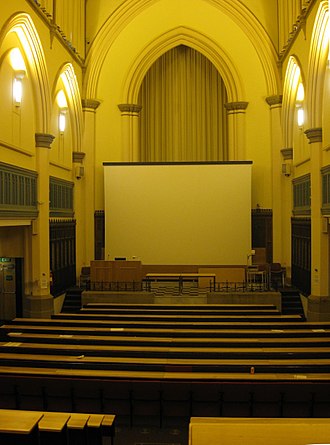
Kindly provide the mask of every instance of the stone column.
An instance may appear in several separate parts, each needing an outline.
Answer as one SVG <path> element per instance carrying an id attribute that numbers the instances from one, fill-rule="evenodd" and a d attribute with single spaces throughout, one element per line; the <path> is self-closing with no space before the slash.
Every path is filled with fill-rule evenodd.
<path id="1" fill-rule="evenodd" d="M 280 262 L 286 269 L 286 274 L 288 278 L 291 278 L 291 221 L 293 204 L 292 187 L 293 157 L 293 148 L 282 148 L 280 152 L 281 154 L 281 164 L 279 167 L 279 174 L 282 178 L 279 182 L 279 189 L 277 190 L 278 198 L 282 201 L 280 202 L 281 208 L 281 220 L 276 219 L 281 226 L 278 226 L 281 232 L 280 246 L 279 251 L 275 249 L 273 260 L 275 262 Z M 274 238 L 277 239 L 276 228 L 273 230 Z M 274 194 L 276 190 L 274 186 Z"/>
<path id="2" fill-rule="evenodd" d="M 246 158 L 245 139 L 246 141 L 245 130 L 245 111 L 248 105 L 248 102 L 239 101 L 241 102 L 236 102 L 226 103 L 225 107 L 227 111 L 228 121 L 228 160 L 245 160 Z"/>
<path id="3" fill-rule="evenodd" d="M 33 223 L 32 234 L 32 253 L 31 264 L 32 286 L 32 295 L 27 296 L 26 301 L 26 308 L 27 315 L 31 317 L 48 318 L 53 314 L 53 298 L 50 294 L 50 259 L 49 222 L 49 152 L 54 136 L 43 133 L 35 133 L 36 151 L 36 164 L 38 175 L 38 188 L 37 192 L 38 208 L 38 219 Z"/>
<path id="4" fill-rule="evenodd" d="M 142 106 L 135 104 L 119 104 L 118 107 L 121 112 L 122 118 L 122 132 L 123 154 L 123 160 L 129 162 L 138 162 L 140 159 L 139 134 L 139 117 Z"/>
<path id="5" fill-rule="evenodd" d="M 74 184 L 74 210 L 75 218 L 77 222 L 76 227 L 76 276 L 79 278 L 81 271 L 81 267 L 85 265 L 86 257 L 86 246 L 85 244 L 87 229 L 85 225 L 85 210 L 88 199 L 86 193 L 84 185 L 85 169 L 83 162 L 86 153 L 79 151 L 74 151 L 72 154 L 72 177 Z"/>
<path id="6" fill-rule="evenodd" d="M 281 152 L 282 142 L 281 121 L 282 99 L 282 95 L 275 95 L 266 98 L 266 101 L 270 108 L 271 126 L 271 152 L 272 174 L 272 211 L 273 233 L 273 261 L 282 263 L 282 217 L 283 219 L 282 198 L 282 159 Z"/>
<path id="7" fill-rule="evenodd" d="M 95 129 L 96 111 L 101 103 L 97 100 L 91 99 L 84 99 L 82 103 L 84 119 L 84 130 L 83 149 L 85 154 L 84 175 L 83 181 L 81 186 L 84 197 L 84 205 L 82 210 L 83 216 L 83 220 L 81 227 L 82 232 L 85 233 L 82 243 L 81 258 L 81 265 L 89 265 L 90 261 L 94 259 L 94 224 L 95 202 L 95 196 L 96 192 L 95 187 Z"/>
<path id="8" fill-rule="evenodd" d="M 328 279 L 329 261 L 328 257 L 329 251 L 328 234 L 323 233 L 322 226 L 323 221 L 321 212 L 322 202 L 322 183 L 321 179 L 322 141 L 322 128 L 312 128 L 304 131 L 311 145 L 311 240 L 311 294 L 308 300 L 308 312 L 307 316 L 309 321 L 330 320 L 330 304 Z"/>

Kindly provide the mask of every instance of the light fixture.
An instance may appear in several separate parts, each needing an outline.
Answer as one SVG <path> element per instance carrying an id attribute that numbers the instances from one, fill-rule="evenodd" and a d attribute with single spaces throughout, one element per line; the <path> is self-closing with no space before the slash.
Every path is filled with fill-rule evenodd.
<path id="1" fill-rule="evenodd" d="M 17 48 L 13 48 L 9 54 L 10 63 L 14 71 L 13 89 L 12 94 L 13 92 L 13 99 L 15 106 L 19 107 L 21 105 L 23 93 L 23 79 L 26 74 L 26 69 L 24 60 L 20 50 Z"/>
<path id="2" fill-rule="evenodd" d="M 22 101 L 23 91 L 22 77 L 15 77 L 13 83 L 13 100 L 16 107 L 20 106 Z"/>
<path id="3" fill-rule="evenodd" d="M 66 112 L 63 110 L 61 110 L 59 114 L 59 122 L 58 120 L 59 127 L 59 132 L 63 134 L 65 130 L 66 126 Z"/>
<path id="4" fill-rule="evenodd" d="M 300 106 L 297 110 L 297 123 L 299 127 L 302 127 L 304 124 L 304 109 L 301 107 Z"/>
<path id="5" fill-rule="evenodd" d="M 63 90 L 60 90 L 57 94 L 56 100 L 58 106 L 60 110 L 58 121 L 59 130 L 61 134 L 63 134 L 65 130 L 66 126 L 66 114 L 68 106 L 67 107 L 67 102 L 65 94 Z"/>
<path id="6" fill-rule="evenodd" d="M 296 99 L 297 102 L 301 102 L 303 101 L 305 96 L 303 83 L 300 82 L 298 86 L 297 92 Z"/>
<path id="7" fill-rule="evenodd" d="M 305 97 L 305 93 L 303 83 L 299 82 L 296 95 L 297 118 L 297 123 L 300 128 L 304 125 L 304 115 L 303 102 Z"/>

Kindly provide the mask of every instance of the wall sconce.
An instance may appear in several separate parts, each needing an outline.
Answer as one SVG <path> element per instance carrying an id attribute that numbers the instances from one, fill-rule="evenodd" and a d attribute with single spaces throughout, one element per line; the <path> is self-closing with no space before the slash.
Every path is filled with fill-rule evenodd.
<path id="1" fill-rule="evenodd" d="M 22 76 L 18 76 L 16 75 L 13 81 L 13 100 L 16 107 L 18 107 L 21 105 L 23 93 L 23 85 L 22 81 L 23 77 Z"/>
<path id="2" fill-rule="evenodd" d="M 60 90 L 57 95 L 56 100 L 57 100 L 57 104 L 60 110 L 59 114 L 58 123 L 59 130 L 61 134 L 63 134 L 65 130 L 66 126 L 66 119 L 67 105 L 67 101 L 63 90 Z"/>
<path id="3" fill-rule="evenodd" d="M 9 56 L 11 65 L 14 71 L 13 89 L 12 94 L 13 92 L 13 101 L 16 106 L 20 106 L 22 101 L 23 91 L 23 79 L 26 74 L 26 69 L 23 57 L 20 50 L 17 48 L 13 48 L 10 52 Z"/>
<path id="4" fill-rule="evenodd" d="M 300 82 L 297 89 L 296 99 L 297 115 L 297 123 L 300 128 L 304 125 L 304 114 L 303 103 L 305 96 L 304 87 L 302 82 Z"/>
<path id="5" fill-rule="evenodd" d="M 58 125 L 59 123 L 59 130 L 61 134 L 63 134 L 65 130 L 66 126 L 66 110 L 63 109 L 60 111 Z"/>
<path id="6" fill-rule="evenodd" d="M 304 109 L 301 107 L 300 106 L 297 110 L 297 123 L 299 127 L 303 127 L 304 123 Z"/>

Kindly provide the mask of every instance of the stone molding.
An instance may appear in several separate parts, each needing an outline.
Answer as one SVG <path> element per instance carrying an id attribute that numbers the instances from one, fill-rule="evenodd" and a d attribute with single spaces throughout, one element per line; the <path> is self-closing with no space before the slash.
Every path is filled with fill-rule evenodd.
<path id="1" fill-rule="evenodd" d="M 101 102 L 95 99 L 82 99 L 82 106 L 83 110 L 87 109 L 91 109 L 95 111 L 98 108 L 101 103 Z"/>
<path id="2" fill-rule="evenodd" d="M 306 136 L 308 139 L 310 144 L 320 142 L 322 142 L 322 128 L 320 127 L 316 127 L 318 128 L 311 128 L 305 131 Z"/>
<path id="3" fill-rule="evenodd" d="M 274 95 L 266 98 L 266 101 L 269 106 L 282 105 L 283 96 L 281 95 Z"/>
<path id="4" fill-rule="evenodd" d="M 49 148 L 50 150 L 52 142 L 56 138 L 53 135 L 45 133 L 36 133 L 35 135 L 35 139 L 36 147 Z"/>
<path id="5" fill-rule="evenodd" d="M 139 114 L 142 108 L 142 106 L 137 104 L 119 104 L 118 106 L 119 110 L 123 113 L 134 113 Z"/>
<path id="6" fill-rule="evenodd" d="M 84 158 L 85 158 L 85 153 L 83 152 L 74 151 L 72 154 L 72 162 L 75 163 L 82 163 Z"/>
<path id="7" fill-rule="evenodd" d="M 244 101 L 239 101 L 237 102 L 231 102 L 227 103 L 224 105 L 226 109 L 228 112 L 233 111 L 244 111 L 246 110 L 249 103 Z"/>
<path id="8" fill-rule="evenodd" d="M 281 153 L 284 160 L 293 160 L 293 148 L 283 148 L 282 150 L 281 148 Z"/>

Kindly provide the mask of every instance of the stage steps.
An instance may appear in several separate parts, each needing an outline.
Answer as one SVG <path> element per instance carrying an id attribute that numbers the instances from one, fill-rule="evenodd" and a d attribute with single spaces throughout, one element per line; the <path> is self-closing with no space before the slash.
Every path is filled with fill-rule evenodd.
<path id="1" fill-rule="evenodd" d="M 82 304 L 82 299 L 81 297 L 83 289 L 77 286 L 76 286 L 69 288 L 66 292 L 64 301 L 61 312 L 64 313 L 75 313 L 80 311 Z"/>
<path id="2" fill-rule="evenodd" d="M 280 290 L 281 294 L 282 302 L 282 314 L 288 315 L 295 314 L 300 315 L 304 317 L 305 316 L 303 307 L 299 291 L 295 288 L 284 288 Z"/>

